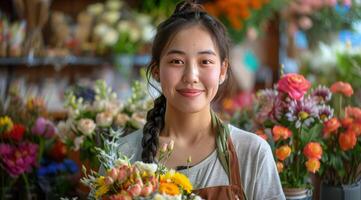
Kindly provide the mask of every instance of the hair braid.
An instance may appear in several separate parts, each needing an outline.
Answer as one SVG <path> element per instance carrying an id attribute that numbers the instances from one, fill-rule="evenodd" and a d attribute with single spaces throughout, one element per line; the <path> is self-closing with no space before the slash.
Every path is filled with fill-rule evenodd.
<path id="1" fill-rule="evenodd" d="M 147 163 L 151 163 L 155 161 L 155 156 L 156 156 L 159 143 L 158 139 L 160 133 L 164 126 L 164 119 L 166 107 L 166 99 L 164 95 L 161 95 L 161 96 L 154 100 L 154 108 L 148 111 L 147 116 L 147 121 L 145 125 L 144 124 L 142 143 L 143 150 L 142 153 L 142 161 Z"/>

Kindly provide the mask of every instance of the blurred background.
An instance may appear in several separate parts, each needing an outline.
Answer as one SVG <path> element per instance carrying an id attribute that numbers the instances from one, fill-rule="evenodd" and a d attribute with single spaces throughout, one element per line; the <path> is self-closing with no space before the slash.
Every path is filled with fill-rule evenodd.
<path id="1" fill-rule="evenodd" d="M 69 109 L 65 105 L 70 102 L 66 92 L 71 88 L 77 97 L 92 101 L 97 92 L 94 88 L 98 80 L 102 80 L 116 95 L 116 99 L 125 103 L 134 98 L 135 92 L 143 91 L 139 85 L 145 83 L 144 70 L 150 60 L 150 50 L 156 27 L 160 22 L 170 16 L 177 2 L 172 0 L 0 0 L 0 97 L 4 113 L 14 93 L 19 99 L 31 97 L 42 98 L 42 105 L 47 109 L 46 116 L 55 124 L 69 117 Z M 338 80 L 348 81 L 352 86 L 355 93 L 351 100 L 357 105 L 361 105 L 361 0 L 205 0 L 201 2 L 209 13 L 219 18 L 226 26 L 232 39 L 231 56 L 231 64 L 234 75 L 234 88 L 227 91 L 226 98 L 218 102 L 215 107 L 224 114 L 224 119 L 230 119 L 235 110 L 240 110 L 252 104 L 254 93 L 259 89 L 272 88 L 282 73 L 301 73 L 314 85 L 321 84 L 329 85 Z M 84 197 L 86 192 L 79 186 L 56 190 L 42 187 L 43 193 L 38 198 L 50 198 L 49 191 L 57 191 L 59 196 Z M 70 150 L 65 154 L 76 162 L 77 170 L 73 168 L 75 184 L 82 164 L 77 153 Z M 140 128 L 133 123 L 132 129 Z M 143 118 L 146 108 L 142 108 Z M 3 171 L 2 180 L 5 176 Z"/>

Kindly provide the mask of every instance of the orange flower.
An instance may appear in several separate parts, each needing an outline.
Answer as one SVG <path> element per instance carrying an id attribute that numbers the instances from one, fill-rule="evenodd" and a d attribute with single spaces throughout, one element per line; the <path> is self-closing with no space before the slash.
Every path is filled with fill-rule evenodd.
<path id="1" fill-rule="evenodd" d="M 348 132 L 346 133 L 341 133 L 339 137 L 339 144 L 342 150 L 345 151 L 353 149 L 356 144 L 357 141 L 356 134 L 352 132 Z"/>
<path id="2" fill-rule="evenodd" d="M 176 184 L 172 183 L 165 182 L 161 182 L 159 187 L 159 191 L 161 194 L 165 194 L 172 195 L 172 196 L 180 194 L 180 192 L 178 186 Z"/>
<path id="3" fill-rule="evenodd" d="M 355 119 L 357 121 L 361 122 L 361 109 L 357 107 L 353 107 L 349 106 L 345 108 L 346 117 L 349 117 Z"/>
<path id="4" fill-rule="evenodd" d="M 315 158 L 307 160 L 305 164 L 308 171 L 314 173 L 319 170 L 320 166 L 320 161 L 317 159 L 313 159 Z"/>
<path id="5" fill-rule="evenodd" d="M 333 118 L 329 120 L 324 123 L 324 129 L 323 127 L 324 136 L 328 137 L 329 134 L 337 130 L 341 125 L 338 119 L 337 118 Z"/>
<path id="6" fill-rule="evenodd" d="M 330 89 L 332 93 L 340 93 L 344 95 L 349 97 L 353 94 L 353 90 L 351 85 L 348 83 L 343 82 L 339 81 L 340 82 L 337 82 L 333 84 L 332 85 Z"/>
<path id="7" fill-rule="evenodd" d="M 354 118 L 346 117 L 340 120 L 343 127 L 347 128 L 348 127 L 352 124 L 354 120 L 352 119 Z"/>
<path id="8" fill-rule="evenodd" d="M 264 131 L 260 129 L 255 132 L 258 136 L 259 136 L 265 140 L 269 139 L 268 138 L 268 137 L 264 132 Z"/>
<path id="9" fill-rule="evenodd" d="M 291 153 L 291 149 L 288 145 L 285 145 L 281 146 L 282 147 L 276 149 L 276 156 L 279 160 L 283 161 L 288 157 L 289 157 Z"/>
<path id="10" fill-rule="evenodd" d="M 284 166 L 282 162 L 277 161 L 277 163 L 276 164 L 278 173 L 281 173 L 283 170 Z"/>
<path id="11" fill-rule="evenodd" d="M 322 152 L 322 148 L 320 144 L 316 142 L 311 142 L 309 143 L 304 147 L 303 152 L 305 156 L 309 159 L 321 159 L 323 151 Z"/>
<path id="12" fill-rule="evenodd" d="M 292 136 L 292 132 L 288 128 L 278 125 L 277 125 L 273 127 L 272 131 L 274 140 L 277 141 L 282 138 L 284 140 Z"/>

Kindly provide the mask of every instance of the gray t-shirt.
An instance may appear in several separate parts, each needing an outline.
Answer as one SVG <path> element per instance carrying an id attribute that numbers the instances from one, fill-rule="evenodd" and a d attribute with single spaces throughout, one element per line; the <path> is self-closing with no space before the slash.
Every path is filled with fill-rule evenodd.
<path id="1" fill-rule="evenodd" d="M 241 180 L 248 200 L 272 200 L 285 199 L 273 157 L 270 147 L 266 141 L 256 135 L 237 128 L 231 125 L 229 125 L 231 136 L 237 155 L 239 163 Z M 195 188 L 203 188 L 213 186 L 228 185 L 229 183 L 228 177 L 217 157 L 217 153 L 215 150 L 213 153 L 197 164 L 187 169 L 178 171 L 187 175 Z M 140 161 L 142 149 L 141 142 L 143 133 L 141 129 L 128 135 L 121 139 L 119 150 L 128 157 L 132 157 L 131 162 Z"/>

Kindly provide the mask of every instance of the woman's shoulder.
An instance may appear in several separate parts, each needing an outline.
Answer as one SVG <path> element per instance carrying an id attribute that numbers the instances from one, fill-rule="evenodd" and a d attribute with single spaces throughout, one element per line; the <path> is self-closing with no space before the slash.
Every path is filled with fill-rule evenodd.
<path id="1" fill-rule="evenodd" d="M 118 150 L 128 157 L 131 158 L 133 162 L 139 160 L 141 155 L 142 147 L 141 142 L 142 140 L 143 130 L 141 129 L 138 130 L 133 132 L 119 139 L 118 144 Z"/>
<path id="2" fill-rule="evenodd" d="M 243 152 L 247 151 L 249 153 L 265 153 L 270 150 L 270 147 L 268 143 L 263 139 L 257 135 L 253 133 L 243 130 L 232 125 L 229 125 L 231 138 L 234 145 L 238 152 Z"/>

